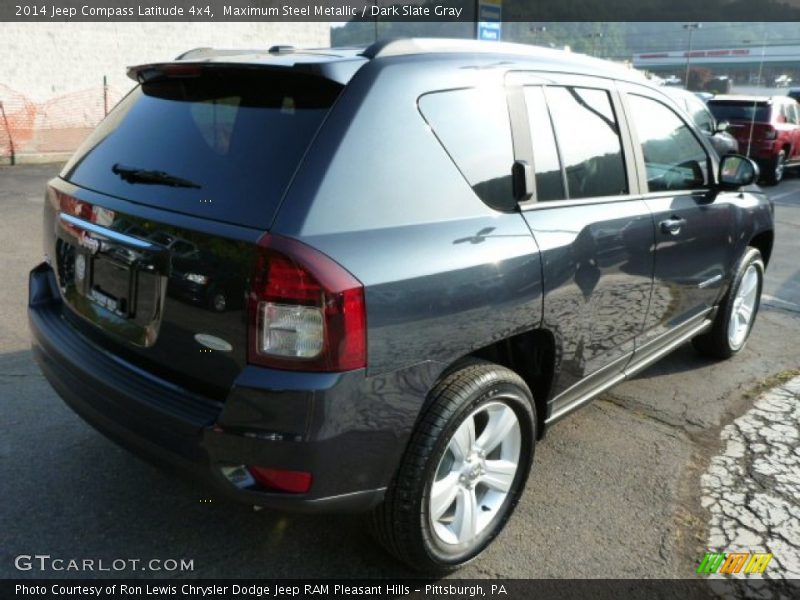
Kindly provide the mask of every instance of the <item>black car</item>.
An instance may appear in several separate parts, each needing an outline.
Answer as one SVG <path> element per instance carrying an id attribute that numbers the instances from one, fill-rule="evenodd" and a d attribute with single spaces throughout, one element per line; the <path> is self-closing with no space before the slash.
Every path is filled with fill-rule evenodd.
<path id="1" fill-rule="evenodd" d="M 704 101 L 699 97 L 697 93 L 677 88 L 663 88 L 664 92 L 673 98 L 678 105 L 687 112 L 697 126 L 708 138 L 714 148 L 721 157 L 730 154 L 735 154 L 739 152 L 739 145 L 735 137 L 728 133 L 729 122 L 718 122 Z"/>
<path id="2" fill-rule="evenodd" d="M 368 512 L 373 533 L 391 553 L 416 568 L 438 572 L 453 569 L 481 553 L 506 524 L 526 485 L 536 443 L 550 425 L 689 340 L 704 355 L 725 359 L 741 351 L 753 326 L 774 235 L 772 205 L 755 185 L 754 163 L 736 154 L 718 158 L 705 134 L 662 92 L 626 68 L 573 54 L 504 43 L 420 39 L 385 42 L 361 49 L 188 52 L 179 60 L 133 67 L 128 73 L 139 84 L 107 117 L 48 186 L 44 212 L 47 259 L 30 272 L 29 318 L 35 356 L 45 376 L 70 407 L 101 432 L 144 456 L 177 466 L 243 502 L 283 510 Z M 175 240 L 190 242 L 203 262 L 239 281 L 242 302 L 223 311 L 193 310 L 168 290 L 188 271 Z"/>

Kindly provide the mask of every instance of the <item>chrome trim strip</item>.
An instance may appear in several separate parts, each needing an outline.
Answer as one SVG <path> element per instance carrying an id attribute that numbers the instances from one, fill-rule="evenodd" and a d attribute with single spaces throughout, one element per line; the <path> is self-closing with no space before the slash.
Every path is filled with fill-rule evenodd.
<path id="1" fill-rule="evenodd" d="M 722 274 L 718 274 L 698 284 L 697 283 L 697 287 L 702 289 L 714 284 L 722 280 Z"/>
<path id="2" fill-rule="evenodd" d="M 574 410 L 586 404 L 597 396 L 615 385 L 632 376 L 655 362 L 696 335 L 700 334 L 711 326 L 713 321 L 706 319 L 661 348 L 647 355 L 640 361 L 624 369 L 621 373 L 579 396 L 571 403 L 563 407 L 549 416 L 544 423 L 548 426 Z"/>
<path id="3" fill-rule="evenodd" d="M 62 222 L 78 228 L 98 235 L 118 243 L 138 249 L 149 250 L 159 250 L 163 248 L 157 244 L 133 237 L 81 219 L 65 213 L 60 213 L 59 218 Z"/>
<path id="4" fill-rule="evenodd" d="M 644 359 L 629 366 L 623 372 L 627 378 L 628 378 L 652 364 L 676 348 L 712 326 L 713 320 L 706 319 L 683 334 L 661 348 L 647 355 Z"/>
<path id="5" fill-rule="evenodd" d="M 545 421 L 545 425 L 549 425 L 563 417 L 574 410 L 586 404 L 598 395 L 621 382 L 626 378 L 624 371 L 614 377 L 608 380 L 578 397 L 571 403 L 563 407 L 549 416 Z"/>

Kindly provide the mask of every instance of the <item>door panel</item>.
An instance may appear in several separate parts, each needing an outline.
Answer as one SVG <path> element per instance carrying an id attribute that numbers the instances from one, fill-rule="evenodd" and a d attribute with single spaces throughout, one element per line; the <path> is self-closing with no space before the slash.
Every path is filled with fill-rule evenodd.
<path id="1" fill-rule="evenodd" d="M 550 416 L 572 405 L 586 389 L 619 375 L 633 352 L 635 336 L 640 335 L 649 302 L 652 285 L 654 234 L 652 217 L 645 202 L 635 194 L 637 182 L 629 136 L 623 134 L 625 121 L 614 85 L 596 79 L 555 76 L 550 82 L 523 84 L 524 123 L 514 122 L 515 131 L 524 124 L 531 154 L 516 154 L 515 159 L 528 161 L 535 168 L 533 200 L 523 204 L 523 214 L 541 251 L 544 292 L 543 326 L 553 332 L 557 340 L 557 377 L 553 385 Z M 517 111 L 511 109 L 512 122 Z"/>
<path id="2" fill-rule="evenodd" d="M 662 197 L 649 197 L 645 201 L 652 212 L 656 223 L 655 239 L 656 244 L 653 294 L 640 346 L 713 307 L 725 281 L 733 241 L 731 237 L 734 227 L 732 206 L 723 200 L 711 202 L 702 194 L 679 194 Z"/>
<path id="3" fill-rule="evenodd" d="M 638 89 L 625 95 L 625 104 L 638 159 L 641 188 L 647 192 L 644 200 L 653 215 L 655 226 L 655 260 L 653 294 L 642 337 L 637 343 L 637 350 L 658 337 L 670 333 L 680 334 L 679 327 L 706 312 L 714 305 L 726 283 L 725 279 L 731 262 L 735 228 L 733 207 L 725 199 L 725 194 L 710 195 L 715 162 L 701 133 L 666 102 L 649 91 Z"/>
<path id="4" fill-rule="evenodd" d="M 587 376 L 633 352 L 635 338 L 641 331 L 650 298 L 653 263 L 653 231 L 652 218 L 646 204 L 640 198 L 605 203 L 550 207 L 543 205 L 524 214 L 541 251 L 545 294 L 543 326 L 552 331 L 561 342 L 560 375 L 555 384 L 554 396 L 560 394 Z"/>

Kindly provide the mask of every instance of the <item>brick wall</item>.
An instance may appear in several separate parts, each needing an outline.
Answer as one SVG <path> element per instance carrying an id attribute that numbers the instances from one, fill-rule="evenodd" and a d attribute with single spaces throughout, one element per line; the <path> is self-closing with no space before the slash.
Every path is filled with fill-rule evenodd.
<path id="1" fill-rule="evenodd" d="M 1 22 L 0 27 L 0 100 L 3 104 L 9 125 L 8 129 L 0 117 L 0 161 L 9 159 L 12 141 L 19 158 L 58 158 L 53 153 L 71 152 L 104 114 L 103 77 L 106 76 L 108 102 L 111 106 L 134 85 L 125 75 L 125 68 L 130 65 L 171 59 L 188 49 L 205 46 L 235 48 L 265 48 L 275 44 L 288 44 L 300 47 L 329 46 L 329 23 L 15 23 Z"/>

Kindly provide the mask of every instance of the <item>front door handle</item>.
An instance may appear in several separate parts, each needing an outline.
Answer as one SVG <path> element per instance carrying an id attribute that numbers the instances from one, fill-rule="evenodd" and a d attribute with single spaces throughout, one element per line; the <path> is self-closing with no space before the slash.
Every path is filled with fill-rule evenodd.
<path id="1" fill-rule="evenodd" d="M 672 218 L 660 222 L 660 228 L 663 233 L 672 235 L 674 236 L 679 234 L 683 225 L 685 224 L 686 220 L 682 218 Z"/>

